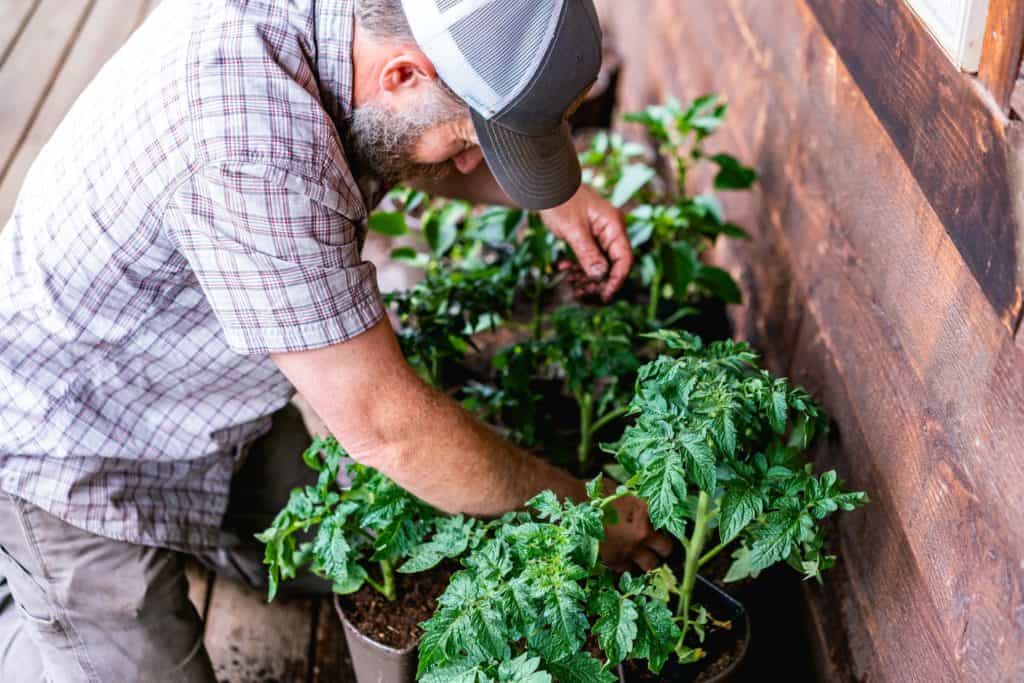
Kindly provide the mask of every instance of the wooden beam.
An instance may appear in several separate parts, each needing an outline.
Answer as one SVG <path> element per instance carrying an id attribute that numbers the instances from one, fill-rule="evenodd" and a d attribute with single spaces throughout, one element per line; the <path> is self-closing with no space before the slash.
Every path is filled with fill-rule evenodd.
<path id="1" fill-rule="evenodd" d="M 5 223 L 11 212 L 18 192 L 29 167 L 43 146 L 47 142 L 77 98 L 102 67 L 130 36 L 144 16 L 146 0 L 96 0 L 96 4 L 70 48 L 59 74 L 45 93 L 41 104 L 12 159 L 7 164 L 7 170 L 0 178 L 0 226 Z"/>
<path id="2" fill-rule="evenodd" d="M 862 89 L 849 63 L 878 48 L 877 28 L 854 17 L 827 36 L 812 4 L 731 0 L 715 3 L 659 1 L 622 41 L 648 73 L 634 86 L 640 91 L 686 98 L 710 89 L 725 92 L 733 114 L 720 143 L 763 173 L 753 214 L 759 217 L 756 238 L 773 242 L 774 263 L 740 264 L 746 295 L 755 303 L 757 294 L 788 288 L 787 303 L 803 312 L 799 325 L 782 325 L 765 344 L 794 351 L 792 369 L 811 368 L 807 376 L 838 422 L 841 439 L 833 460 L 842 475 L 869 491 L 875 502 L 861 513 L 845 516 L 840 526 L 848 579 L 841 587 L 855 666 L 872 680 L 1021 680 L 1024 674 L 1015 653 L 1024 649 L 1024 575 L 1018 561 L 1024 554 L 1024 514 L 1016 502 L 1024 493 L 1024 355 L 1007 353 L 1014 346 L 1007 309 L 998 314 L 963 244 L 951 238 L 949 199 L 938 201 L 920 165 L 949 141 L 925 145 L 926 128 L 910 120 L 903 136 L 892 134 L 898 115 L 913 120 L 918 104 L 889 101 L 875 89 Z M 958 164 L 934 170 L 941 181 L 962 183 L 963 212 L 1012 193 L 1005 171 L 985 175 L 987 156 L 1003 142 L 996 137 L 964 140 Z M 999 241 L 988 241 L 983 224 L 972 224 L 974 246 L 996 259 Z M 899 16 L 902 10 L 889 0 L 866 0 L 858 5 Z M 898 44 L 901 60 L 918 60 L 913 35 Z M 878 63 L 879 80 L 909 67 Z M 914 100 L 925 85 L 923 72 L 907 96 Z M 899 91 L 906 75 L 897 73 L 886 87 Z M 931 116 L 941 118 L 944 94 L 939 92 Z M 775 303 L 760 315 L 779 320 Z M 948 179 L 956 173 L 971 174 L 973 181 Z"/>
<path id="3" fill-rule="evenodd" d="M 806 0 L 855 82 L 863 92 L 975 277 L 1006 328 L 1011 329 L 1023 304 L 1017 260 L 1018 219 L 1014 211 L 1009 152 L 1006 142 L 1005 120 L 975 88 L 971 79 L 956 69 L 902 0 Z M 987 189 L 983 202 L 978 199 L 979 188 Z"/>
<path id="4" fill-rule="evenodd" d="M 1009 112 L 1012 95 L 1020 72 L 1021 58 L 1024 53 L 1024 4 L 1016 0 L 989 0 L 989 11 L 980 67 L 978 77 L 992 94 L 995 100 L 1005 113 Z"/>
<path id="5" fill-rule="evenodd" d="M 1 69 L 18 38 L 32 14 L 39 4 L 39 0 L 5 0 L 0 6 L 0 67 Z"/>
<path id="6" fill-rule="evenodd" d="M 42 0 L 37 10 L 32 14 L 19 39 L 16 47 L 0 69 L 0 105 L 0 182 L 6 174 L 6 171 L 38 111 L 50 87 L 60 70 L 69 49 L 93 5 L 92 0 Z"/>

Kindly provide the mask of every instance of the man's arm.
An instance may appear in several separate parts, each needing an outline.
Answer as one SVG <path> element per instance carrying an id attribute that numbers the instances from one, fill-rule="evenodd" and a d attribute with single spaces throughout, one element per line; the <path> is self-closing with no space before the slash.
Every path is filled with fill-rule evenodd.
<path id="1" fill-rule="evenodd" d="M 427 386 L 406 364 L 387 319 L 351 341 L 319 350 L 273 355 L 273 360 L 307 400 L 353 458 L 386 474 L 419 498 L 446 512 L 493 517 L 521 507 L 525 501 L 545 489 L 581 502 L 585 497 L 583 482 L 508 443 L 449 398 Z M 622 522 L 608 530 L 608 542 L 602 552 L 608 562 L 619 566 L 629 558 L 645 569 L 657 564 L 654 552 L 667 555 L 671 545 L 651 530 L 642 502 L 626 498 L 618 508 Z"/>

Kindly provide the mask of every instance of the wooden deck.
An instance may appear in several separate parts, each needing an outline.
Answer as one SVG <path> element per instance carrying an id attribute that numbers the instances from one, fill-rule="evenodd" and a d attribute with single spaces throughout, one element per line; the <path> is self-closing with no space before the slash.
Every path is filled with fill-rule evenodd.
<path id="1" fill-rule="evenodd" d="M 143 20 L 158 0 L 0 0 L 0 115 L 0 227 L 7 221 L 23 178 L 33 159 L 91 78 Z M 346 683 L 353 680 L 340 626 L 328 600 L 281 602 L 267 606 L 264 596 L 228 580 L 221 580 L 194 566 L 189 571 L 192 599 L 205 623 L 205 641 L 219 680 L 233 683 L 315 681 Z"/>

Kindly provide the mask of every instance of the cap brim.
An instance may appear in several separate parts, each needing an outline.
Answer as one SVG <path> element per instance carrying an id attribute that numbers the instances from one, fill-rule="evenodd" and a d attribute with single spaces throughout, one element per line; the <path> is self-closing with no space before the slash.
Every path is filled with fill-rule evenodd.
<path id="1" fill-rule="evenodd" d="M 524 135 L 485 119 L 474 111 L 472 116 L 484 157 L 495 178 L 511 200 L 523 208 L 531 210 L 544 210 L 559 206 L 573 197 L 580 187 L 582 174 L 577 154 L 568 123 L 564 123 L 552 134 L 540 137 Z"/>

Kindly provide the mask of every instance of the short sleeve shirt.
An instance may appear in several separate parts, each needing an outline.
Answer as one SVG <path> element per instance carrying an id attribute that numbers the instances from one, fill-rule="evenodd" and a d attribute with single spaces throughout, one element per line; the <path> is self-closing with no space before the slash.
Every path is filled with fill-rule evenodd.
<path id="1" fill-rule="evenodd" d="M 78 527 L 117 540 L 191 550 L 216 544 L 237 452 L 269 428 L 269 416 L 287 403 L 293 391 L 268 354 L 315 349 L 346 341 L 374 326 L 384 315 L 373 266 L 361 258 L 368 206 L 349 170 L 342 140 L 352 104 L 353 0 L 176 0 L 163 3 L 86 89 L 29 172 L 11 219 L 0 236 L 0 486 Z"/>

